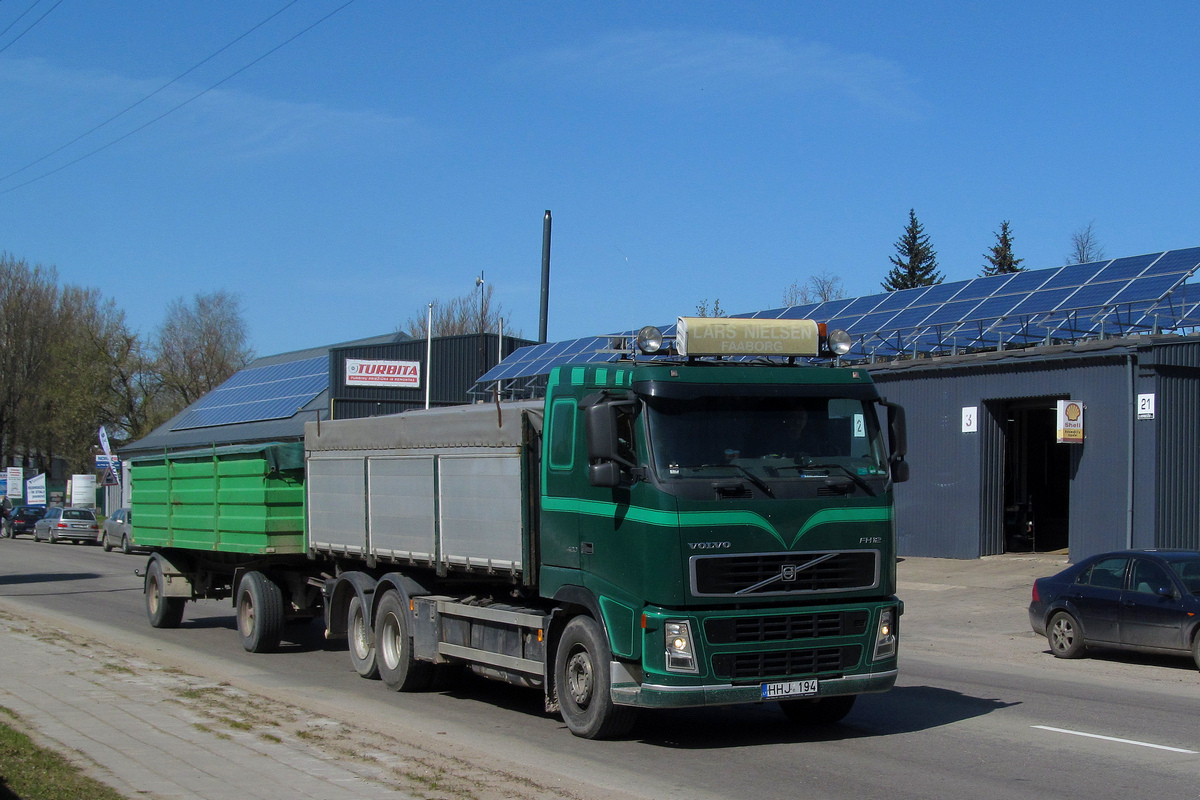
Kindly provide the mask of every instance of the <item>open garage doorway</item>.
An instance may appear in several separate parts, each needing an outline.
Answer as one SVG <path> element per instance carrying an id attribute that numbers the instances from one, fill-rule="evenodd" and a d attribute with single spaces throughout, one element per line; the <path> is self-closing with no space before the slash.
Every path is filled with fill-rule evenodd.
<path id="1" fill-rule="evenodd" d="M 1004 408 L 1004 444 L 1003 519 L 1005 552 L 1049 552 L 1067 549 L 1069 541 L 1070 486 L 1074 445 L 1056 443 L 1055 398 L 1008 402 Z"/>

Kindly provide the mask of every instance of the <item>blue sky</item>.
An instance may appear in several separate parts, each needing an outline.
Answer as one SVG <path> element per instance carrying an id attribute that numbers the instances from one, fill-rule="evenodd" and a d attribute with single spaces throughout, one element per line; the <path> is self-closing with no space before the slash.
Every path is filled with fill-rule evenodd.
<path id="1" fill-rule="evenodd" d="M 224 288 L 240 296 L 259 355 L 391 332 L 434 300 L 468 293 L 480 271 L 526 337 L 537 335 L 543 213 L 554 218 L 549 333 L 551 341 L 671 321 L 706 299 L 733 313 L 779 306 L 786 286 L 822 271 L 840 275 L 849 296 L 878 292 L 911 207 L 926 228 L 947 281 L 975 276 L 1002 220 L 1011 221 L 1017 255 L 1031 268 L 1059 266 L 1071 248 L 1071 234 L 1091 222 L 1108 257 L 1200 245 L 1198 5 L 1183 3 L 1012 3 L 408 2 L 327 0 L 145 3 L 81 0 L 0 0 L 0 30 L 33 7 L 0 38 L 0 176 L 22 169 L 140 100 L 271 16 L 269 22 L 116 120 L 0 183 L 0 251 L 57 268 L 63 281 L 97 287 L 125 310 L 133 327 L 150 334 L 171 299 Z M 335 10 L 333 15 L 243 71 L 233 74 Z"/>

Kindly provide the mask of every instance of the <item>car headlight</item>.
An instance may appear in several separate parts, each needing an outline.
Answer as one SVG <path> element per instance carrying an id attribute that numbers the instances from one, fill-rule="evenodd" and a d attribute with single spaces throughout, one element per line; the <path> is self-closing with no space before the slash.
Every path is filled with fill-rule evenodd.
<path id="1" fill-rule="evenodd" d="M 680 672 L 698 672 L 690 628 L 689 621 L 674 620 L 665 622 L 664 626 L 666 661 L 666 670 Z"/>
<path id="2" fill-rule="evenodd" d="M 897 640 L 895 624 L 895 608 L 888 608 L 881 611 L 873 659 L 876 661 L 894 656 L 897 648 Z"/>

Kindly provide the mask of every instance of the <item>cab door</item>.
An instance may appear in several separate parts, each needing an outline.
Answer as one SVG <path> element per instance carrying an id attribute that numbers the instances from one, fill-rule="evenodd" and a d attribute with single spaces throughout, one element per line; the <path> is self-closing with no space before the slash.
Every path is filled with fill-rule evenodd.
<path id="1" fill-rule="evenodd" d="M 551 394 L 547 402 L 545 427 L 543 434 L 543 456 L 541 460 L 542 483 L 540 541 L 541 563 L 548 566 L 578 570 L 580 566 L 578 485 L 579 475 L 586 473 L 586 450 L 580 449 L 578 432 L 580 413 L 577 399 L 570 393 Z"/>

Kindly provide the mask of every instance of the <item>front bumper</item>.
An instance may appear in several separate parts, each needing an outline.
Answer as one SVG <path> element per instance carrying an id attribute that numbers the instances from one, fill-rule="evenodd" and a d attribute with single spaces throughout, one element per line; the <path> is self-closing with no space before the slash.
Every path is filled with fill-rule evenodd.
<path id="1" fill-rule="evenodd" d="M 650 708 L 676 708 L 725 705 L 763 702 L 760 684 L 736 685 L 726 683 L 695 686 L 680 686 L 658 685 L 640 682 L 623 662 L 612 661 L 610 673 L 612 677 L 611 693 L 614 704 Z M 819 697 L 853 694 L 886 692 L 894 686 L 899 670 L 891 669 L 883 672 L 853 675 L 819 680 Z"/>

